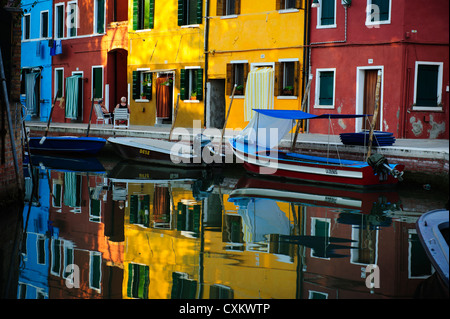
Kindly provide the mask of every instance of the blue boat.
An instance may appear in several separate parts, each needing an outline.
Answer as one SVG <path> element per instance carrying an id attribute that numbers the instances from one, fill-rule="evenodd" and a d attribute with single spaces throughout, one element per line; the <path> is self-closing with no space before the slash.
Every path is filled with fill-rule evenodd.
<path id="1" fill-rule="evenodd" d="M 83 155 L 94 155 L 98 153 L 104 146 L 107 140 L 102 138 L 96 137 L 87 137 L 65 136 L 58 137 L 48 137 L 44 138 L 38 137 L 29 137 L 29 144 L 30 150 L 32 154 L 37 153 L 61 153 L 68 154 L 68 153 L 82 156 Z M 41 143 L 42 138 L 43 142 Z"/>

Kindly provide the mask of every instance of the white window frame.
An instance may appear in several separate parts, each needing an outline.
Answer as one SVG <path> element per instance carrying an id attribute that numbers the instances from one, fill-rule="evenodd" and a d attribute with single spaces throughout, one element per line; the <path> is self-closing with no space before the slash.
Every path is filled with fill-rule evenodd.
<path id="1" fill-rule="evenodd" d="M 97 31 L 97 27 L 98 5 L 98 1 L 100 0 L 95 0 L 94 3 L 94 9 L 93 28 L 93 34 L 106 34 L 106 0 L 105 0 L 105 4 L 104 11 L 105 9 L 104 16 L 104 22 L 103 20 L 104 28 L 104 32 L 102 33 L 98 33 Z"/>
<path id="2" fill-rule="evenodd" d="M 40 11 L 40 28 L 39 35 L 40 39 L 47 39 L 51 38 L 50 33 L 50 25 L 51 23 L 50 18 L 51 18 L 49 14 L 49 10 L 42 10 L 44 11 Z M 47 37 L 43 37 L 43 13 L 47 12 Z"/>
<path id="3" fill-rule="evenodd" d="M 328 223 L 328 233 L 331 238 L 331 231 L 332 223 L 331 218 L 311 217 L 311 236 L 315 236 L 315 225 L 317 221 L 322 221 Z M 319 259 L 330 260 L 330 258 L 324 257 L 315 256 L 314 253 L 314 249 L 310 249 L 310 257 Z"/>
<path id="4" fill-rule="evenodd" d="M 416 61 L 415 64 L 414 87 L 414 102 L 412 109 L 415 111 L 443 111 L 442 103 L 442 99 L 443 77 L 443 62 L 418 61 Z M 417 91 L 418 69 L 419 65 L 437 65 L 439 68 L 438 75 L 437 102 L 438 106 L 434 107 L 430 106 L 421 106 L 416 105 Z"/>
<path id="5" fill-rule="evenodd" d="M 391 24 L 392 14 L 392 0 L 389 0 L 389 18 L 386 20 L 380 21 L 376 21 L 372 22 L 371 20 L 372 14 L 372 0 L 367 0 L 366 13 L 366 18 L 365 25 L 370 27 L 371 26 L 376 26 L 388 24 Z"/>
<path id="6" fill-rule="evenodd" d="M 334 19 L 334 23 L 330 25 L 323 25 L 321 24 L 322 8 L 323 8 L 322 4 L 322 0 L 319 0 L 320 5 L 317 9 L 317 23 L 316 28 L 319 29 L 324 29 L 337 28 L 337 20 L 336 22 L 337 16 L 337 2 L 340 0 L 335 0 Z"/>
<path id="7" fill-rule="evenodd" d="M 101 68 L 102 70 L 102 76 L 101 95 L 101 99 L 105 98 L 104 97 L 104 89 L 105 81 L 104 66 L 102 65 L 93 65 L 91 68 L 91 80 L 92 84 L 91 89 L 91 99 L 93 99 L 94 89 L 94 68 Z"/>
<path id="8" fill-rule="evenodd" d="M 188 81 L 188 91 L 187 95 L 190 97 L 193 90 L 192 83 L 192 75 L 193 73 L 189 71 L 190 72 L 186 72 L 186 76 L 185 81 Z M 187 66 L 183 69 L 188 70 L 195 70 L 202 69 L 202 67 L 200 66 Z M 184 100 L 185 103 L 200 103 L 200 101 L 198 100 L 193 100 L 187 99 L 189 100 Z"/>
<path id="9" fill-rule="evenodd" d="M 54 71 L 54 80 L 55 78 L 54 85 L 54 91 L 56 95 L 58 88 L 57 81 L 57 71 L 63 70 L 62 71 L 62 92 L 61 94 L 63 98 L 64 96 L 65 83 L 64 78 L 64 67 L 60 67 L 62 68 L 55 68 Z"/>
<path id="10" fill-rule="evenodd" d="M 335 109 L 336 86 L 336 68 L 320 68 L 316 69 L 315 93 L 314 108 L 317 109 Z M 330 71 L 334 72 L 333 85 L 333 104 L 331 105 L 320 105 L 319 103 L 320 87 L 320 73 L 323 72 L 330 72 Z"/>
<path id="11" fill-rule="evenodd" d="M 22 28 L 23 30 L 22 39 L 23 41 L 27 41 L 31 40 L 31 15 L 29 12 L 28 14 L 24 14 L 23 19 L 23 24 L 22 22 L 23 28 Z M 29 16 L 29 38 L 26 38 L 26 17 Z"/>
<path id="12" fill-rule="evenodd" d="M 65 3 L 63 2 L 64 3 L 59 3 L 55 4 L 54 15 L 55 15 L 54 28 L 54 38 L 57 39 L 61 39 L 65 37 L 65 27 L 66 23 L 65 10 Z M 61 16 L 62 22 L 62 36 L 60 37 L 58 37 L 58 19 L 59 17 L 57 7 L 61 7 L 63 8 L 62 13 L 62 18 Z"/>

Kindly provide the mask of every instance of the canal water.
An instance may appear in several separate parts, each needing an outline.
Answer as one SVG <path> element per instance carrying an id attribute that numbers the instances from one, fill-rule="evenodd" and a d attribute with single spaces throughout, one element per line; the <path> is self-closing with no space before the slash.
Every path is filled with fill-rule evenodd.
<path id="1" fill-rule="evenodd" d="M 432 275 L 434 271 L 419 241 L 415 224 L 420 215 L 427 211 L 444 207 L 449 199 L 447 194 L 426 186 L 402 185 L 396 189 L 366 192 L 349 188 L 336 188 L 249 176 L 241 168 L 192 170 L 129 163 L 110 158 L 68 159 L 35 155 L 31 171 L 26 171 L 26 200 L 23 212 L 23 239 L 19 249 L 19 262 L 13 271 L 18 299 L 57 299 L 61 298 L 100 299 L 218 299 L 257 299 L 348 299 L 413 298 L 419 285 Z"/>

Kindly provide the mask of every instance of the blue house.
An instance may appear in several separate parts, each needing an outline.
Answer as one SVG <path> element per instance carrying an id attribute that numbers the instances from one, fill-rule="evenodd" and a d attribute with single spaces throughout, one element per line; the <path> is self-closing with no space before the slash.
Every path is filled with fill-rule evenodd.
<path id="1" fill-rule="evenodd" d="M 50 49 L 53 44 L 52 37 L 52 23 L 53 1 L 49 0 L 40 1 L 28 0 L 22 0 L 22 7 L 24 14 L 22 18 L 22 35 L 21 66 L 22 70 L 21 77 L 21 101 L 27 110 L 26 120 L 47 121 L 49 116 L 52 102 L 51 92 L 52 78 L 52 58 L 50 54 Z"/>

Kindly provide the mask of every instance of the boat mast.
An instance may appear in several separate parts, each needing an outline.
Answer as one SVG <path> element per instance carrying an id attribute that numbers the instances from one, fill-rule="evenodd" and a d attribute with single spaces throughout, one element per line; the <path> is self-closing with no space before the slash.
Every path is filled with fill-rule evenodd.
<path id="1" fill-rule="evenodd" d="M 302 102 L 301 109 L 303 112 L 306 104 L 307 98 L 309 96 L 310 88 L 313 77 L 311 75 L 310 77 L 307 86 L 306 90 L 305 90 Z M 301 120 L 297 120 L 297 124 L 295 132 L 290 151 L 293 152 L 294 152 L 295 146 L 298 136 L 299 131 L 301 126 Z"/>
<path id="2" fill-rule="evenodd" d="M 372 146 L 374 127 L 375 127 L 379 111 L 380 98 L 381 80 L 381 70 L 378 70 L 376 87 L 375 96 L 375 108 L 370 129 L 368 150 L 366 160 L 371 156 L 371 152 Z"/>

